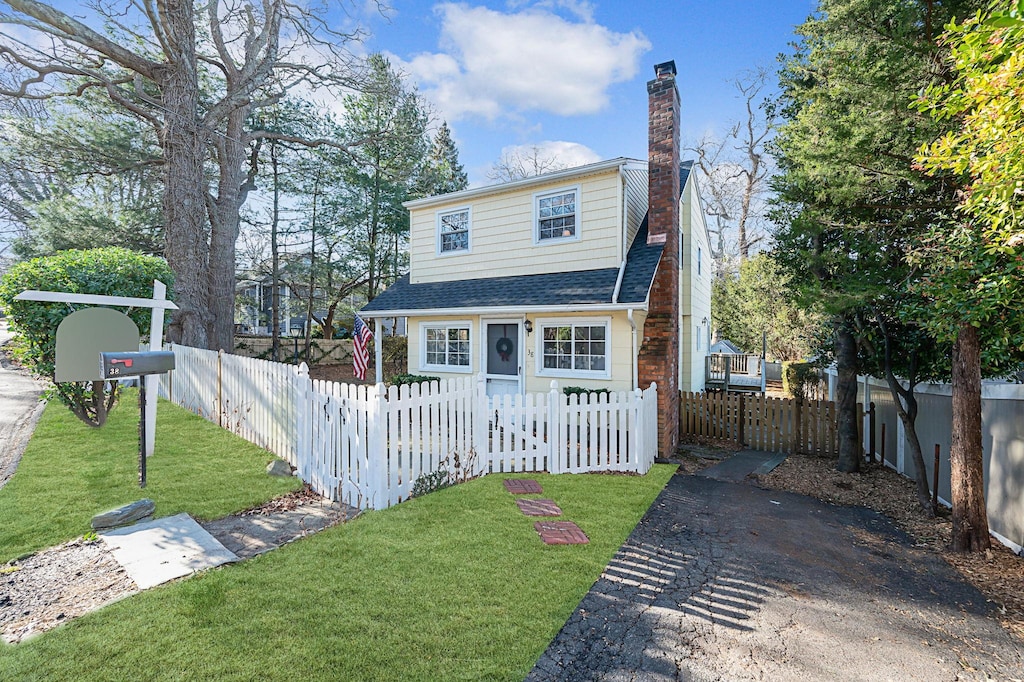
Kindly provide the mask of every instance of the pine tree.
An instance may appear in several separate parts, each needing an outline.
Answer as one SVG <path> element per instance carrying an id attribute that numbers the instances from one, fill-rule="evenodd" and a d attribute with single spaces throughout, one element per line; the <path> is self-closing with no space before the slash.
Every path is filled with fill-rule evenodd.
<path id="1" fill-rule="evenodd" d="M 468 177 L 459 160 L 458 150 L 452 138 L 450 129 L 446 122 L 442 123 L 433 140 L 430 155 L 428 159 L 420 189 L 424 197 L 449 193 L 465 189 L 468 185 Z"/>

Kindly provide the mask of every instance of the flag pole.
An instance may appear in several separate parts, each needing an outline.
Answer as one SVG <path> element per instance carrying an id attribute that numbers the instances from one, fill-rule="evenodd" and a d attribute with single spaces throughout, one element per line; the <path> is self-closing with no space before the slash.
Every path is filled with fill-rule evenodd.
<path id="1" fill-rule="evenodd" d="M 382 341 L 380 317 L 374 317 L 374 323 L 375 367 L 375 381 L 378 385 L 383 382 L 382 373 Z"/>

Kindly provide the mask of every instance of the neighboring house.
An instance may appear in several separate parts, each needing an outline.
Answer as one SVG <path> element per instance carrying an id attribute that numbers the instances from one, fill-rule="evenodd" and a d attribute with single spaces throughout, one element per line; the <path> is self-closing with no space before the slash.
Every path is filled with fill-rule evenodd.
<path id="1" fill-rule="evenodd" d="M 236 286 L 236 312 L 235 317 L 236 333 L 260 335 L 271 335 L 270 322 L 272 315 L 272 297 L 273 291 L 272 278 L 267 275 L 262 277 L 240 279 Z M 279 333 L 284 336 L 305 336 L 306 302 L 301 296 L 295 296 L 293 290 L 286 285 L 280 284 L 280 314 Z M 381 321 L 383 333 L 387 336 L 404 336 L 406 332 L 406 318 L 397 318 L 397 330 L 395 318 L 387 318 Z M 324 301 L 326 295 L 318 288 L 315 292 L 317 308 L 314 312 L 314 320 L 324 318 L 327 314 Z M 346 333 L 353 327 L 353 319 L 350 315 L 335 318 L 335 331 Z M 353 302 L 359 300 L 353 297 Z"/>
<path id="2" fill-rule="evenodd" d="M 727 339 L 722 339 L 711 345 L 709 352 L 711 354 L 718 354 L 739 355 L 744 354 L 734 343 Z"/>
<path id="3" fill-rule="evenodd" d="M 648 84 L 651 113 L 649 162 L 619 158 L 488 187 L 470 189 L 405 203 L 410 212 L 410 271 L 361 310 L 364 318 L 409 317 L 408 369 L 413 373 L 449 377 L 483 373 L 489 394 L 547 391 L 553 378 L 561 385 L 624 390 L 657 382 L 666 415 L 677 407 L 679 390 L 702 391 L 709 334 L 711 275 L 709 241 L 694 172 L 679 160 L 679 102 L 673 61 L 656 66 L 657 79 Z M 663 448 L 674 448 L 672 427 L 659 423 L 664 432 Z"/>

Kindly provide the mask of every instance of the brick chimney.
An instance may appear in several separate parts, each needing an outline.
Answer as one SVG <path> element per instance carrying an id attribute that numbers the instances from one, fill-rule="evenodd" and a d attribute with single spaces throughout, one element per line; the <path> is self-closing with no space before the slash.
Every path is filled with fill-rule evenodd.
<path id="1" fill-rule="evenodd" d="M 648 244 L 665 243 L 650 294 L 649 308 L 643 332 L 644 338 L 638 360 L 639 381 L 642 388 L 657 381 L 659 406 L 658 423 L 658 447 L 660 457 L 674 456 L 679 438 L 679 328 L 680 314 L 679 285 L 680 191 L 679 96 L 675 81 L 676 68 L 673 60 L 655 66 L 656 78 L 647 84 L 649 99 L 649 191 Z"/>

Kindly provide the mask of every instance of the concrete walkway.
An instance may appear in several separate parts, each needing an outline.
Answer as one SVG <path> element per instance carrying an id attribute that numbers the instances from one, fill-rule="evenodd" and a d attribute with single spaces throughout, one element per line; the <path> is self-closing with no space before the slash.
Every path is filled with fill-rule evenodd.
<path id="1" fill-rule="evenodd" d="M 4 485 L 13 475 L 45 404 L 39 400 L 44 388 L 43 383 L 34 379 L 25 371 L 11 364 L 0 350 L 0 488 Z M 4 345 L 12 338 L 6 318 L 0 321 L 0 346 Z"/>
<path id="2" fill-rule="evenodd" d="M 912 540 L 881 515 L 867 509 L 831 506 L 811 498 L 714 478 L 750 474 L 750 460 L 697 476 L 675 475 L 527 677 L 532 682 L 552 680 L 915 680 L 928 681 L 1024 679 L 1024 648 L 998 624 L 986 599 L 937 556 L 915 549 Z"/>

